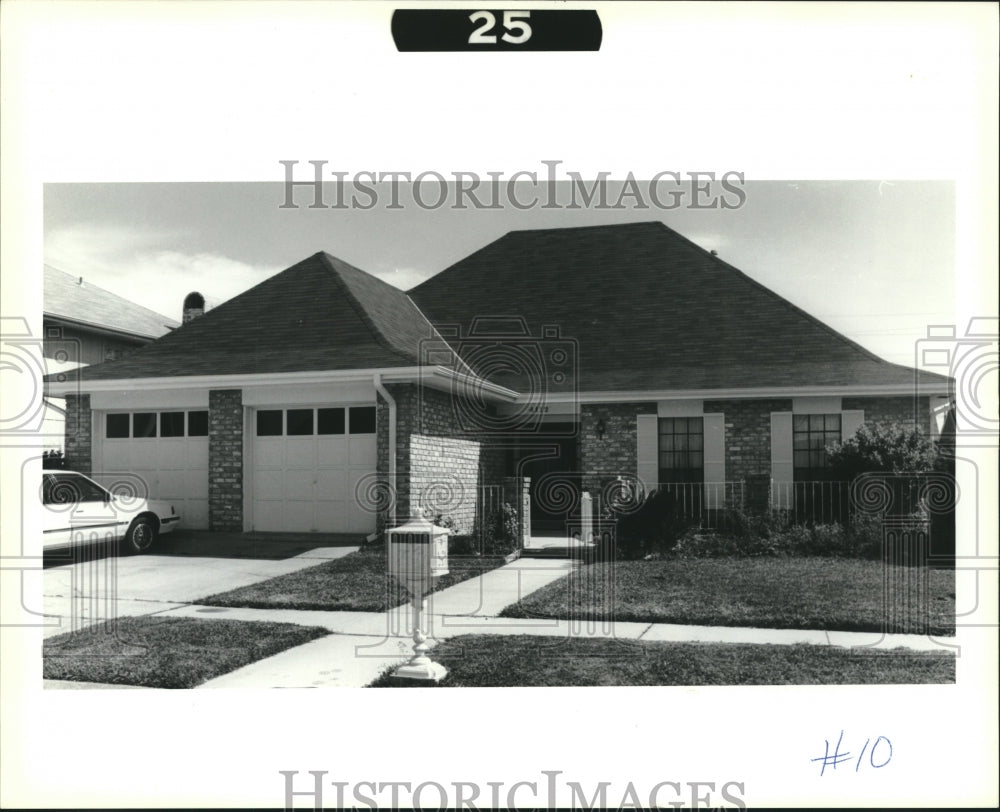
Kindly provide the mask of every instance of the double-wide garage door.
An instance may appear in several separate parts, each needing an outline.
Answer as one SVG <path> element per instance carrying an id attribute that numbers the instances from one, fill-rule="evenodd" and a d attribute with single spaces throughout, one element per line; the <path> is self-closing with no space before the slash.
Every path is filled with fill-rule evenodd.
<path id="1" fill-rule="evenodd" d="M 274 409 L 257 409 L 254 414 L 252 454 L 252 526 L 255 531 L 370 533 L 375 529 L 375 515 L 363 507 L 364 499 L 359 499 L 359 491 L 365 488 L 364 480 L 376 470 L 375 408 L 366 406 Z"/>

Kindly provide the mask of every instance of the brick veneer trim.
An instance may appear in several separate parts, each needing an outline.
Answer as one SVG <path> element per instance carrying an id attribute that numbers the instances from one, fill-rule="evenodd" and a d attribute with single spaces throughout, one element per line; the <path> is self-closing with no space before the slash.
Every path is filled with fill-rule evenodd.
<path id="1" fill-rule="evenodd" d="M 66 395 L 66 409 L 64 429 L 65 437 L 65 467 L 88 475 L 92 473 L 92 460 L 93 440 L 92 436 L 93 414 L 91 408 L 90 394 Z"/>
<path id="2" fill-rule="evenodd" d="M 243 459 L 243 434 L 244 430 L 242 389 L 211 390 L 209 394 L 209 528 L 215 531 L 234 531 L 239 532 L 243 530 L 243 489 L 244 478 Z"/>

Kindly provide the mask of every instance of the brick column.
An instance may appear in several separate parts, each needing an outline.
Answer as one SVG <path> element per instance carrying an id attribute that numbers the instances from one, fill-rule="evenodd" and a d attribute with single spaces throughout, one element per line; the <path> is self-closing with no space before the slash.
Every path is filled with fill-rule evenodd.
<path id="1" fill-rule="evenodd" d="M 211 390 L 209 394 L 209 528 L 214 531 L 243 531 L 243 416 L 242 391 L 238 389 L 224 390 Z"/>
<path id="2" fill-rule="evenodd" d="M 65 468 L 90 475 L 92 472 L 92 415 L 89 394 L 77 395 L 67 394 L 66 398 L 65 433 Z"/>

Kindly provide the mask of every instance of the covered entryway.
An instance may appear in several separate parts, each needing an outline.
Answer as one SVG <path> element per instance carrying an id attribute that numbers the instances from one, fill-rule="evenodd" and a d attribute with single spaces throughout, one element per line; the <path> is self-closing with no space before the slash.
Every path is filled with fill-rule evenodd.
<path id="1" fill-rule="evenodd" d="M 578 514 L 580 491 L 580 478 L 578 462 L 578 444 L 576 423 L 570 422 L 547 422 L 545 426 L 548 437 L 543 438 L 521 437 L 517 447 L 513 449 L 510 470 L 513 476 L 531 477 L 531 526 L 533 535 L 552 533 L 562 536 L 566 533 L 566 521 Z"/>
<path id="2" fill-rule="evenodd" d="M 139 495 L 171 502 L 181 516 L 179 527 L 194 529 L 207 529 L 208 522 L 208 423 L 206 410 L 144 411 L 110 411 L 97 414 L 95 422 L 94 478 L 106 487 L 121 493 L 133 492 Z"/>
<path id="3" fill-rule="evenodd" d="M 322 406 L 318 407 L 260 408 L 254 410 L 247 430 L 252 433 L 251 458 L 252 474 L 249 529 L 260 532 L 371 533 L 375 528 L 375 514 L 365 509 L 356 496 L 359 481 L 376 470 L 375 406 Z"/>

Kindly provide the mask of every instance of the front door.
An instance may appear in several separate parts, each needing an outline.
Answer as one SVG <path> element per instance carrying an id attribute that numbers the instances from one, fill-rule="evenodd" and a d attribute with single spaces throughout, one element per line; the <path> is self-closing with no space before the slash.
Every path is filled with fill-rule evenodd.
<path id="1" fill-rule="evenodd" d="M 531 509 L 532 535 L 556 534 L 561 535 L 566 532 L 566 520 L 578 514 L 580 490 L 580 478 L 577 447 L 578 443 L 573 423 L 546 424 L 546 439 L 523 437 L 513 453 L 512 473 L 517 476 L 530 477 Z"/>

